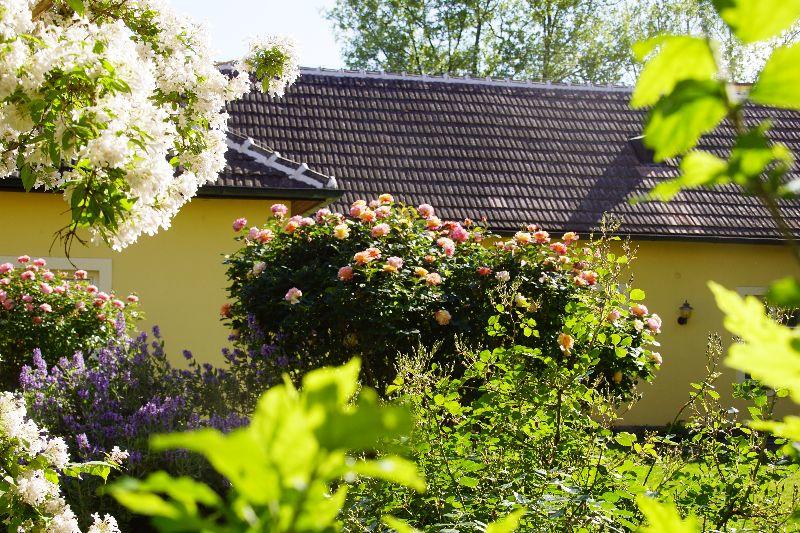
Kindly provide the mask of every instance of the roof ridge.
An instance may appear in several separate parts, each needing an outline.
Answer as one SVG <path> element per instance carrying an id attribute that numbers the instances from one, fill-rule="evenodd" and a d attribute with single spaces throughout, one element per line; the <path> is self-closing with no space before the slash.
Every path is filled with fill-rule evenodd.
<path id="1" fill-rule="evenodd" d="M 225 144 L 231 149 L 248 156 L 261 165 L 283 172 L 290 179 L 318 188 L 336 189 L 338 185 L 335 177 L 326 175 L 311 169 L 306 163 L 301 163 L 285 157 L 276 150 L 265 148 L 248 136 L 228 130 Z M 296 165 L 295 169 L 290 165 Z"/>
<path id="2" fill-rule="evenodd" d="M 319 75 L 335 77 L 346 77 L 409 81 L 420 82 L 494 86 L 503 87 L 549 89 L 576 91 L 609 92 L 631 93 L 633 88 L 629 86 L 609 84 L 609 85 L 560 83 L 547 82 L 509 78 L 502 79 L 486 77 L 455 76 L 447 74 L 438 75 L 397 73 L 369 70 L 336 69 L 321 67 L 314 68 L 308 67 L 300 67 L 301 75 Z"/>

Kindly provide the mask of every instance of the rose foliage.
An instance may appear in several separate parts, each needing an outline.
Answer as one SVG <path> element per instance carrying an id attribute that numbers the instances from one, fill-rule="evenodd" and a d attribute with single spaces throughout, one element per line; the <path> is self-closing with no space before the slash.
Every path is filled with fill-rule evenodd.
<path id="1" fill-rule="evenodd" d="M 296 372 L 343 362 L 354 353 L 362 359 L 364 380 L 372 384 L 390 384 L 395 374 L 395 362 L 399 353 L 413 353 L 419 346 L 436 347 L 433 362 L 441 364 L 459 362 L 458 343 L 491 349 L 507 342 L 506 331 L 516 344 L 538 350 L 568 367 L 584 356 L 591 361 L 586 380 L 625 394 L 638 380 L 649 380 L 662 358 L 651 350 L 662 321 L 639 302 L 645 295 L 641 290 L 620 290 L 617 278 L 629 261 L 628 255 L 613 253 L 610 240 L 603 238 L 582 243 L 574 232 L 565 233 L 559 241 L 533 224 L 506 240 L 469 221 L 441 221 L 429 204 L 415 208 L 394 202 L 388 193 L 371 203 L 355 201 L 348 217 L 322 209 L 314 218 L 295 216 L 287 219 L 284 205 L 273 206 L 273 217 L 264 226 L 247 229 L 243 218 L 233 223 L 242 247 L 227 259 L 231 300 L 221 311 L 247 348 L 254 351 L 267 347 L 270 364 Z M 531 357 L 527 370 L 538 373 L 544 366 Z"/>

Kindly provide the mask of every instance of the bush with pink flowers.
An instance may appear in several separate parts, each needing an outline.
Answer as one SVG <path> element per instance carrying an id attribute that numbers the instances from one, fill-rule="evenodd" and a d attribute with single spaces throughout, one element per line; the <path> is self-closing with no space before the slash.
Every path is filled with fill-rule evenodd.
<path id="1" fill-rule="evenodd" d="M 416 208 L 396 203 L 387 193 L 371 203 L 356 201 L 347 216 L 321 209 L 314 217 L 288 216 L 279 205 L 265 225 L 248 228 L 245 220 L 236 220 L 233 228 L 242 247 L 227 259 L 231 301 L 223 307 L 223 315 L 249 350 L 270 346 L 264 364 L 274 366 L 276 376 L 285 371 L 300 373 L 321 366 L 343 363 L 355 354 L 362 358 L 364 378 L 372 385 L 384 385 L 394 377 L 397 354 L 413 352 L 421 346 L 436 350 L 435 363 L 460 367 L 460 346 L 496 347 L 509 341 L 506 332 L 517 332 L 512 342 L 539 350 L 570 366 L 580 356 L 594 360 L 590 381 L 625 394 L 637 380 L 650 378 L 661 357 L 650 350 L 661 321 L 637 301 L 644 297 L 641 290 L 620 290 L 620 280 L 630 258 L 612 253 L 609 238 L 586 239 L 570 232 L 558 239 L 532 224 L 507 240 L 468 220 L 459 222 L 439 220 L 433 207 L 424 204 Z"/>
<path id="2" fill-rule="evenodd" d="M 58 272 L 48 269 L 45 260 L 21 256 L 16 263 L 0 263 L 0 379 L 4 390 L 16 389 L 21 367 L 32 360 L 34 349 L 38 348 L 47 362 L 54 363 L 63 357 L 71 357 L 77 351 L 86 351 L 106 345 L 109 340 L 116 337 L 115 321 L 119 314 L 124 315 L 125 323 L 133 325 L 140 316 L 137 295 L 119 298 L 112 293 L 103 292 L 89 281 L 87 273 L 81 270 L 69 273 Z"/>

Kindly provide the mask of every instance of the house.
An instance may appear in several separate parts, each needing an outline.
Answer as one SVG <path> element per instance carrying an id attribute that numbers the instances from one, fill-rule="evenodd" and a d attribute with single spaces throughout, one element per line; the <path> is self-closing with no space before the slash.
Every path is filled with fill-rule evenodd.
<path id="1" fill-rule="evenodd" d="M 615 214 L 623 219 L 618 234 L 630 237 L 639 250 L 633 267 L 634 283 L 646 291 L 648 307 L 663 316 L 662 352 L 665 362 L 654 384 L 642 386 L 643 400 L 624 416 L 626 425 L 663 424 L 671 421 L 688 396 L 691 382 L 704 376 L 706 336 L 715 331 L 730 341 L 706 283 L 710 278 L 746 294 L 761 294 L 773 279 L 800 272 L 768 214 L 755 198 L 743 196 L 735 186 L 683 192 L 670 203 L 628 203 L 664 179 L 677 175 L 675 163 L 655 164 L 640 141 L 645 113 L 629 109 L 630 87 L 556 85 L 495 80 L 401 75 L 372 72 L 306 70 L 282 100 L 255 93 L 229 105 L 231 129 L 306 164 L 325 175 L 335 175 L 344 194 L 336 206 L 343 207 L 358 198 L 373 198 L 385 191 L 410 204 L 431 203 L 443 218 L 485 220 L 494 231 L 511 234 L 530 221 L 553 233 L 575 230 L 584 235 L 597 230 L 604 212 Z M 750 125 L 772 116 L 774 137 L 800 155 L 800 113 L 751 107 L 747 113 Z M 725 126 L 704 138 L 700 147 L 724 156 L 734 132 Z M 780 206 L 791 228 L 800 236 L 800 202 Z M 685 325 L 678 325 L 679 309 L 686 300 L 695 309 Z M 730 370 L 722 377 L 720 392 L 742 377 Z"/>
<path id="2" fill-rule="evenodd" d="M 54 233 L 69 223 L 68 207 L 58 194 L 40 192 L 24 193 L 19 179 L 0 179 L 0 264 L 24 254 L 47 259 L 49 266 L 62 270 L 86 269 L 94 283 L 103 290 L 113 289 L 122 295 L 134 291 L 141 297 L 141 308 L 146 316 L 145 325 L 159 325 L 167 343 L 167 352 L 177 361 L 183 349 L 190 349 L 200 360 L 221 361 L 220 349 L 224 346 L 229 332 L 220 321 L 220 308 L 227 300 L 225 270 L 221 256 L 237 249 L 238 243 L 233 240 L 232 221 L 243 216 L 256 223 L 269 215 L 271 205 L 278 202 L 286 204 L 293 213 L 301 213 L 327 204 L 341 195 L 333 178 L 262 147 L 248 138 L 229 133 L 227 164 L 216 185 L 201 188 L 197 197 L 184 207 L 173 221 L 171 228 L 152 237 L 143 237 L 122 252 L 115 252 L 104 246 L 74 246 L 68 260 L 58 242 L 54 242 Z"/>
<path id="3" fill-rule="evenodd" d="M 709 278 L 749 294 L 761 294 L 772 279 L 800 272 L 763 206 L 732 187 L 682 192 L 672 203 L 628 203 L 661 180 L 676 175 L 675 163 L 655 164 L 639 139 L 645 114 L 628 109 L 630 88 L 539 84 L 525 82 L 306 69 L 281 100 L 255 92 L 230 105 L 228 165 L 217 184 L 207 187 L 175 217 L 171 230 L 143 239 L 119 254 L 102 247 L 75 248 L 71 264 L 51 247 L 54 232 L 69 222 L 62 198 L 49 193 L 22 193 L 19 182 L 0 179 L 0 258 L 24 254 L 49 257 L 51 266 L 87 269 L 103 288 L 139 292 L 147 324 L 160 324 L 173 358 L 187 347 L 202 360 L 217 361 L 227 335 L 217 315 L 226 297 L 222 255 L 236 248 L 229 225 L 240 215 L 255 223 L 265 219 L 273 202 L 287 203 L 294 214 L 312 211 L 326 203 L 342 209 L 357 198 L 372 198 L 385 191 L 410 204 L 431 203 L 443 218 L 482 220 L 498 233 L 511 233 L 533 221 L 552 233 L 575 230 L 585 236 L 597 230 L 604 212 L 622 217 L 619 235 L 630 237 L 639 250 L 633 269 L 635 285 L 647 291 L 647 305 L 663 317 L 662 352 L 665 362 L 655 383 L 642 386 L 643 400 L 625 416 L 625 424 L 663 424 L 671 420 L 688 395 L 690 382 L 704 375 L 706 335 L 722 331 L 721 317 L 705 284 Z M 754 108 L 747 111 L 750 122 L 773 116 L 775 137 L 800 154 L 800 114 Z M 724 155 L 733 133 L 724 127 L 703 139 L 703 147 Z M 800 235 L 800 203 L 781 205 L 790 227 Z M 679 307 L 687 300 L 695 310 L 685 325 L 677 324 Z M 741 377 L 730 371 L 723 378 L 722 390 Z"/>

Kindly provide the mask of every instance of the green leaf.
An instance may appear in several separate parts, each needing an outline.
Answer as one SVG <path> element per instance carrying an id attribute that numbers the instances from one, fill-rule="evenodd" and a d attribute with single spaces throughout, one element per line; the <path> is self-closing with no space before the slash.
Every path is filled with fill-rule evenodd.
<path id="1" fill-rule="evenodd" d="M 470 488 L 475 488 L 478 486 L 480 479 L 469 476 L 462 476 L 458 478 L 458 483 L 463 486 Z"/>
<path id="2" fill-rule="evenodd" d="M 800 16 L 800 0 L 713 0 L 714 6 L 722 18 L 740 40 L 746 43 L 750 43 L 774 37 L 792 26 Z"/>
<path id="3" fill-rule="evenodd" d="M 24 188 L 26 192 L 30 192 L 34 185 L 36 180 L 36 177 L 29 163 L 26 163 L 20 167 L 19 172 L 20 178 L 22 182 Z"/>
<path id="4" fill-rule="evenodd" d="M 70 477 L 79 478 L 82 474 L 86 474 L 99 477 L 106 481 L 112 469 L 110 464 L 103 461 L 90 461 L 92 462 L 70 464 L 62 470 L 62 474 Z"/>
<path id="5" fill-rule="evenodd" d="M 682 189 L 720 184 L 725 182 L 725 172 L 727 168 L 727 162 L 720 158 L 710 153 L 702 151 L 692 151 L 682 159 L 680 167 L 681 173 L 679 177 L 660 183 L 647 195 L 645 199 L 653 199 L 663 201 L 668 201 L 675 197 Z"/>
<path id="6" fill-rule="evenodd" d="M 77 14 L 83 16 L 85 9 L 84 0 L 67 0 L 69 7 L 73 9 Z"/>
<path id="7" fill-rule="evenodd" d="M 713 282 L 709 282 L 709 286 L 714 294 L 718 307 L 725 313 L 724 326 L 732 333 L 741 338 L 741 342 L 734 343 L 729 350 L 726 365 L 751 375 L 758 380 L 774 389 L 787 389 L 793 400 L 800 404 L 800 332 L 779 324 L 768 316 L 763 305 L 757 298 L 750 296 L 744 299 L 735 292 L 727 289 Z"/>
<path id="8" fill-rule="evenodd" d="M 424 492 L 426 488 L 426 483 L 418 471 L 415 463 L 411 461 L 395 456 L 388 456 L 372 461 L 359 461 L 352 467 L 352 471 L 357 474 L 377 479 L 381 479 L 402 485 L 413 489 L 419 492 Z"/>
<path id="9" fill-rule="evenodd" d="M 637 288 L 635 288 L 630 291 L 629 299 L 635 301 L 639 301 L 644 300 L 646 296 L 645 291 L 642 291 L 644 290 Z"/>
<path id="10" fill-rule="evenodd" d="M 753 101 L 764 105 L 795 109 L 800 109 L 800 53 L 800 42 L 791 46 L 777 48 L 765 65 L 749 94 L 749 98 Z"/>
<path id="11" fill-rule="evenodd" d="M 696 145 L 700 136 L 715 129 L 728 113 L 728 105 L 725 85 L 717 81 L 706 81 L 686 80 L 678 83 L 670 94 L 661 99 L 651 111 L 644 132 L 644 140 L 646 145 L 655 151 L 654 157 L 657 162 L 688 151 Z"/>
<path id="12" fill-rule="evenodd" d="M 790 277 L 786 277 L 772 283 L 766 295 L 766 299 L 770 304 L 781 307 L 791 309 L 796 308 L 800 308 L 800 283 L 796 278 Z"/>
<path id="13" fill-rule="evenodd" d="M 633 444 L 637 439 L 636 435 L 626 432 L 622 432 L 615 435 L 614 440 L 620 445 L 625 447 L 629 447 L 633 445 Z"/>
<path id="14" fill-rule="evenodd" d="M 303 393 L 308 396 L 310 402 L 321 402 L 333 405 L 343 405 L 354 396 L 358 388 L 358 378 L 360 370 L 360 361 L 355 357 L 345 365 L 338 367 L 329 367 L 318 369 L 308 373 L 303 379 Z"/>
<path id="15" fill-rule="evenodd" d="M 684 521 L 680 516 L 674 506 L 668 504 L 664 504 L 643 495 L 637 497 L 637 502 L 649 525 L 640 529 L 641 533 L 694 533 L 700 531 L 699 525 L 696 519 L 691 517 Z"/>
<path id="16" fill-rule="evenodd" d="M 677 36 L 664 35 L 634 45 L 634 52 L 641 61 L 658 47 L 658 54 L 647 62 L 638 80 L 631 99 L 631 107 L 636 108 L 648 107 L 656 103 L 662 96 L 672 92 L 678 83 L 685 80 L 711 81 L 717 75 L 717 67 L 713 51 L 708 40 L 687 36 Z"/>
<path id="17" fill-rule="evenodd" d="M 486 533 L 511 533 L 517 529 L 521 520 L 525 513 L 525 509 L 521 508 L 514 511 L 505 517 L 486 526 Z"/>
<path id="18" fill-rule="evenodd" d="M 796 442 L 800 442 L 800 417 L 791 415 L 786 417 L 781 421 L 754 421 L 750 422 L 750 426 L 755 429 L 761 431 L 766 431 L 777 437 L 786 438 Z"/>
<path id="19" fill-rule="evenodd" d="M 383 523 L 398 533 L 422 533 L 421 531 L 411 526 L 405 522 L 390 515 L 382 516 Z"/>

